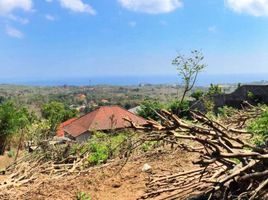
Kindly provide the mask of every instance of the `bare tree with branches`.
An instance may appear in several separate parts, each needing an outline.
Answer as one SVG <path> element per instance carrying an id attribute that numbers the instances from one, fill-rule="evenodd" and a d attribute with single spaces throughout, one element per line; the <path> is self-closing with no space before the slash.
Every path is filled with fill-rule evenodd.
<path id="1" fill-rule="evenodd" d="M 184 99 L 187 93 L 187 92 L 191 91 L 195 84 L 199 73 L 201 71 L 206 67 L 206 65 L 202 63 L 204 57 L 201 51 L 196 50 L 192 50 L 190 56 L 187 56 L 180 54 L 172 61 L 172 65 L 175 65 L 177 68 L 178 73 L 179 77 L 183 80 L 184 87 L 184 91 L 181 100 L 182 103 Z"/>

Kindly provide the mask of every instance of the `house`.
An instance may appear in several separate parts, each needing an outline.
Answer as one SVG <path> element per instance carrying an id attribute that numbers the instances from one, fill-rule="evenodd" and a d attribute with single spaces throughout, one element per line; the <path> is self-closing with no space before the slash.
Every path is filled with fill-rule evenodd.
<path id="1" fill-rule="evenodd" d="M 57 129 L 56 136 L 59 137 L 64 137 L 64 127 L 70 124 L 78 118 L 72 118 L 60 124 Z"/>
<path id="2" fill-rule="evenodd" d="M 86 95 L 84 94 L 78 94 L 74 97 L 78 100 L 81 101 L 85 101 L 86 99 Z"/>
<path id="3" fill-rule="evenodd" d="M 132 127 L 130 126 L 132 125 L 123 118 L 128 118 L 138 125 L 144 125 L 148 122 L 143 118 L 132 113 L 118 106 L 102 106 L 91 112 L 73 121 L 67 125 L 63 127 L 64 132 L 63 136 L 68 137 L 77 141 L 82 142 L 90 138 L 92 132 L 97 131 L 103 131 L 105 132 L 113 130 L 118 130 Z"/>
<path id="4" fill-rule="evenodd" d="M 101 99 L 101 103 L 105 104 L 109 103 L 109 100 L 105 99 Z"/>

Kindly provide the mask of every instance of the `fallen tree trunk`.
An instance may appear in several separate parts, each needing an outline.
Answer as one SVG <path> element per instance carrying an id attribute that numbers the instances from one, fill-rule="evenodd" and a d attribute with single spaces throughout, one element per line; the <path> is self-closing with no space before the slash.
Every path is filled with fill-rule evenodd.
<path id="1" fill-rule="evenodd" d="M 188 151 L 199 152 L 200 159 L 192 162 L 199 167 L 193 171 L 178 173 L 180 174 L 167 175 L 160 178 L 151 177 L 151 179 L 147 186 L 147 191 L 140 199 L 154 198 L 164 193 L 166 193 L 162 199 L 256 199 L 264 199 L 264 195 L 268 192 L 268 148 L 260 148 L 247 142 L 240 137 L 245 134 L 251 135 L 247 131 L 231 127 L 226 125 L 210 119 L 201 113 L 197 112 L 190 112 L 195 123 L 183 120 L 176 115 L 164 110 L 157 114 L 162 122 L 148 121 L 149 126 L 143 127 L 137 126 L 127 118 L 126 120 L 132 123 L 133 128 L 146 131 L 142 139 L 144 141 L 159 141 L 163 140 L 178 144 L 178 147 Z M 199 146 L 198 151 L 196 148 L 188 146 L 186 141 L 182 144 L 181 140 L 188 140 L 192 141 Z M 256 116 L 250 111 L 250 116 Z M 257 113 L 261 113 L 260 109 Z"/>

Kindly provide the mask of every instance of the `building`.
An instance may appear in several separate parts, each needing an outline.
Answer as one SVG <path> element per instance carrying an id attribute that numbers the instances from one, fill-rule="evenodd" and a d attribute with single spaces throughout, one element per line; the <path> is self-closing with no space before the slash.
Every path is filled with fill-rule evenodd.
<path id="1" fill-rule="evenodd" d="M 72 118 L 60 124 L 57 129 L 56 136 L 59 137 L 64 137 L 64 127 L 70 124 L 78 118 Z"/>
<path id="2" fill-rule="evenodd" d="M 64 132 L 63 136 L 68 137 L 77 141 L 82 142 L 90 138 L 92 132 L 97 131 L 102 131 L 107 132 L 113 130 L 118 130 L 132 127 L 130 126 L 132 125 L 123 118 L 128 118 L 138 125 L 144 125 L 148 122 L 143 118 L 132 113 L 118 106 L 102 106 L 91 112 L 73 121 L 67 125 L 63 127 Z"/>

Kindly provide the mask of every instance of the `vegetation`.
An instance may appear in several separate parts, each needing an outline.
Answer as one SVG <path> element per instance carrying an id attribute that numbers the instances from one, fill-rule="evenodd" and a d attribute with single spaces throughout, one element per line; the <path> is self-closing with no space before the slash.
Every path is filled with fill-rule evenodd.
<path id="1" fill-rule="evenodd" d="M 139 115 L 147 119 L 152 119 L 157 121 L 160 119 L 157 113 L 162 109 L 166 109 L 170 111 L 175 114 L 177 114 L 181 117 L 186 117 L 190 108 L 190 102 L 185 100 L 183 101 L 174 100 L 165 104 L 155 100 L 154 101 L 146 100 L 141 105 L 139 110 L 138 111 L 138 115 Z"/>
<path id="2" fill-rule="evenodd" d="M 69 108 L 62 103 L 54 101 L 51 102 L 46 104 L 45 103 L 42 107 L 42 116 L 50 122 L 52 132 L 53 131 L 55 131 L 60 123 L 76 116 L 77 112 L 78 111 Z"/>
<path id="3" fill-rule="evenodd" d="M 13 103 L 8 101 L 9 102 L 5 102 L 0 105 L 0 155 L 4 154 L 7 143 L 8 145 L 8 140 L 11 139 L 11 136 L 16 133 L 19 129 L 22 129 L 28 124 L 30 115 L 29 114 L 26 109 L 22 108 L 16 108 Z"/>
<path id="4" fill-rule="evenodd" d="M 205 94 L 202 90 L 198 89 L 194 91 L 190 96 L 196 100 L 196 101 L 201 99 L 204 95 Z"/>
<path id="5" fill-rule="evenodd" d="M 91 196 L 85 192 L 78 192 L 76 196 L 76 200 L 92 200 Z"/>
<path id="6" fill-rule="evenodd" d="M 248 130 L 254 133 L 254 142 L 259 145 L 263 145 L 266 144 L 268 135 L 268 109 L 266 106 L 265 111 L 261 116 L 251 122 L 248 126 Z"/>
<path id="7" fill-rule="evenodd" d="M 45 119 L 40 119 L 42 120 L 35 120 L 28 128 L 26 138 L 27 141 L 31 141 L 35 144 L 39 143 L 40 141 L 48 139 L 51 135 L 51 130 L 50 132 L 51 126 L 51 125 L 49 121 Z"/>
<path id="8" fill-rule="evenodd" d="M 235 108 L 233 108 L 228 106 L 224 106 L 220 108 L 218 108 L 218 110 L 217 114 L 220 116 L 226 117 L 230 117 L 234 114 Z"/>
<path id="9" fill-rule="evenodd" d="M 222 94 L 223 93 L 222 89 L 219 85 L 215 84 L 217 85 L 211 84 L 210 83 L 210 87 L 209 87 L 207 95 L 212 96 L 213 95 Z"/>
<path id="10" fill-rule="evenodd" d="M 97 132 L 93 134 L 92 138 L 85 143 L 81 144 L 73 145 L 71 149 L 70 154 L 85 155 L 83 154 L 89 153 L 87 160 L 89 165 L 97 165 L 103 163 L 105 163 L 108 159 L 112 158 L 117 155 L 118 155 L 122 146 L 127 139 L 127 138 L 131 136 L 131 133 L 127 133 L 121 132 L 123 133 L 110 134 L 99 132 Z"/>
<path id="11" fill-rule="evenodd" d="M 200 71 L 202 71 L 205 67 L 206 65 L 202 63 L 202 62 L 204 58 L 203 54 L 199 51 L 197 50 L 193 50 L 192 52 L 191 50 L 191 55 L 188 57 L 184 55 L 180 54 L 172 61 L 172 64 L 176 66 L 178 73 L 179 77 L 182 79 L 184 87 L 184 90 L 181 98 L 181 102 L 183 102 L 186 95 L 189 91 L 191 91 L 194 86 L 197 79 L 197 77 Z"/>
<path id="12" fill-rule="evenodd" d="M 165 107 L 163 104 L 158 101 L 154 100 L 155 101 L 147 100 L 141 103 L 143 104 L 140 105 L 140 109 L 138 111 L 138 115 L 139 115 L 147 119 L 159 120 L 159 117 L 156 112 L 158 112 Z"/>
<path id="13" fill-rule="evenodd" d="M 179 101 L 177 100 L 172 102 L 168 105 L 167 109 L 171 111 L 171 112 L 180 116 L 180 117 L 184 117 L 187 116 L 188 112 L 190 108 L 190 102 L 185 100 L 183 101 Z"/>

